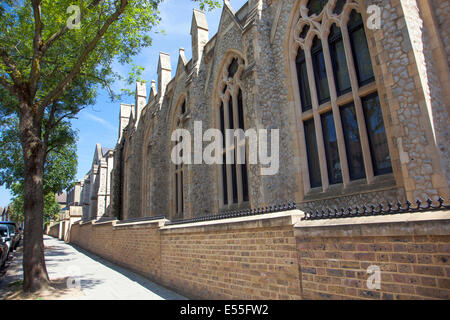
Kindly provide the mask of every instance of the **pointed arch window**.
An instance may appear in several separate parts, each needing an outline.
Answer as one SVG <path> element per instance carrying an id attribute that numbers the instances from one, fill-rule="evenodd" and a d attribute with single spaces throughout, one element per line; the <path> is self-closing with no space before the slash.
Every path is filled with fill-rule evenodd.
<path id="1" fill-rule="evenodd" d="M 237 160 L 238 154 L 237 149 L 241 147 L 238 143 L 242 143 L 235 139 L 234 144 L 227 151 L 225 142 L 226 134 L 226 130 L 232 129 L 235 130 L 240 129 L 245 130 L 244 98 L 239 79 L 243 69 L 243 60 L 238 57 L 234 57 L 229 60 L 223 77 L 224 81 L 219 87 L 218 97 L 219 96 L 218 118 L 217 117 L 223 139 L 223 152 L 222 156 L 223 162 L 220 166 L 220 181 L 219 185 L 221 193 L 220 207 L 228 207 L 241 204 L 249 201 L 249 197 L 247 155 L 245 151 L 245 160 L 242 164 Z M 226 151 L 231 152 L 234 156 L 231 163 L 227 163 Z M 246 150 L 245 146 L 240 150 Z"/>
<path id="2" fill-rule="evenodd" d="M 308 162 L 307 168 L 308 172 L 304 174 L 304 184 L 306 192 L 316 189 L 326 190 L 332 185 L 342 184 L 346 187 L 351 181 L 364 179 L 370 184 L 374 177 L 392 173 L 392 168 L 387 136 L 384 123 L 362 17 L 358 11 L 360 5 L 351 0 L 328 1 L 311 0 L 307 2 L 308 16 L 303 17 L 301 12 L 294 35 L 298 47 L 295 63 L 303 131 L 303 142 L 304 160 Z M 329 15 L 333 15 L 333 23 L 323 23 L 319 20 L 312 25 L 309 18 L 312 13 L 321 14 L 322 19 L 329 20 Z M 323 39 L 319 38 L 318 34 L 323 35 Z"/>
<path id="3" fill-rule="evenodd" d="M 177 161 L 178 164 L 174 164 L 173 177 L 173 197 L 174 219 L 182 219 L 184 215 L 185 211 L 184 202 L 184 189 L 185 177 L 184 175 L 185 171 L 185 167 L 182 161 Z M 186 111 L 186 100 L 184 100 L 181 105 L 177 108 L 177 112 L 175 116 L 175 123 L 174 130 L 183 128 L 182 116 Z M 181 151 L 175 155 L 179 158 L 176 160 L 181 160 L 183 157 L 183 150 L 179 150 Z M 183 138 L 181 135 L 178 140 L 175 144 L 177 145 L 183 142 Z"/>
<path id="4" fill-rule="evenodd" d="M 151 127 L 149 126 L 146 131 L 144 139 L 143 147 L 142 151 L 143 155 L 142 160 L 143 171 L 142 184 L 142 211 L 144 216 L 148 217 L 152 215 L 151 213 L 152 187 L 151 188 L 153 177 L 152 178 L 151 161 L 152 150 L 151 145 Z"/>

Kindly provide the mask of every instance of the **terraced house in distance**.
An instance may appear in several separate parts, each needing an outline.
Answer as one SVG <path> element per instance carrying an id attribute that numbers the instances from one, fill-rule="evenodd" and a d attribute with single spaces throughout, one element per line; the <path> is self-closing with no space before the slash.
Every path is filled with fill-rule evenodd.
<path id="1" fill-rule="evenodd" d="M 151 83 L 149 96 L 144 83 L 137 83 L 135 105 L 120 105 L 119 136 L 113 152 L 114 166 L 110 176 L 100 174 L 99 179 L 110 182 L 111 200 L 103 215 L 86 215 L 71 228 L 71 241 L 105 258 L 128 267 L 189 297 L 220 299 L 379 299 L 450 298 L 449 125 L 449 98 L 450 6 L 447 0 L 422 1 L 416 0 L 250 0 L 236 12 L 225 0 L 217 34 L 210 36 L 205 13 L 194 10 L 191 24 L 192 60 L 186 61 L 185 50 L 180 48 L 176 70 L 172 70 L 169 54 L 161 53 L 157 64 L 158 80 Z M 174 130 L 184 128 L 194 136 L 194 123 L 200 120 L 204 129 L 279 129 L 279 171 L 274 175 L 261 175 L 264 164 L 249 164 L 250 146 L 246 143 L 244 163 L 174 164 L 170 155 L 177 141 L 170 139 Z"/>

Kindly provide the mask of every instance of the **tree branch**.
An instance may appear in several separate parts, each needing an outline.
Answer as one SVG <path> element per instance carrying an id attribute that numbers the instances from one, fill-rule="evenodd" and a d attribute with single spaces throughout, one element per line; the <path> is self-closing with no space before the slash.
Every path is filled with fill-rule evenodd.
<path id="1" fill-rule="evenodd" d="M 107 20 L 100 30 L 99 30 L 94 38 L 90 41 L 81 54 L 72 69 L 63 81 L 62 81 L 42 100 L 38 104 L 40 108 L 44 108 L 54 101 L 65 89 L 79 73 L 83 64 L 86 60 L 91 52 L 93 51 L 100 40 L 107 31 L 112 23 L 113 23 L 118 19 L 125 9 L 128 3 L 128 0 L 120 0 L 120 6 L 116 10 Z"/>
<path id="2" fill-rule="evenodd" d="M 0 77 L 0 85 L 1 85 L 6 89 L 12 94 L 15 96 L 18 96 L 17 91 L 14 86 L 14 84 L 11 84 L 8 80 L 3 77 Z"/>
<path id="3" fill-rule="evenodd" d="M 53 128 L 53 124 L 57 106 L 57 102 L 53 102 L 49 116 L 49 118 L 44 128 L 44 145 L 46 146 L 48 145 L 48 141 L 50 134 L 50 129 Z"/>
<path id="4" fill-rule="evenodd" d="M 22 85 L 22 76 L 20 72 L 16 67 L 13 60 L 10 57 L 7 51 L 1 45 L 0 48 L 0 55 L 2 59 L 5 64 L 10 70 L 9 72 L 7 69 L 7 72 L 11 77 L 15 85 L 18 86 Z"/>
<path id="5" fill-rule="evenodd" d="M 64 36 L 66 32 L 70 30 L 67 26 L 67 24 L 64 24 L 64 25 L 61 29 L 50 36 L 44 44 L 42 48 L 42 52 L 44 53 L 59 39 L 63 36 Z M 88 10 L 91 9 L 96 6 L 102 1 L 100 0 L 95 0 L 88 6 Z"/>
<path id="6" fill-rule="evenodd" d="M 39 78 L 40 72 L 40 60 L 42 56 L 41 46 L 42 44 L 42 29 L 43 27 L 41 19 L 41 0 L 33 0 L 32 3 L 33 12 L 35 24 L 34 38 L 33 43 L 33 55 L 32 66 L 30 74 L 29 86 L 30 96 L 32 100 L 36 93 L 37 87 L 37 83 Z M 30 100 L 30 105 L 32 102 Z"/>

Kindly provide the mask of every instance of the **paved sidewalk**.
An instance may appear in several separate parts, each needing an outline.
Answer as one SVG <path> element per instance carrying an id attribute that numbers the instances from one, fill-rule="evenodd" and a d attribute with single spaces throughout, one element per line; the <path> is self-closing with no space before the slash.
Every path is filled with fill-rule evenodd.
<path id="1" fill-rule="evenodd" d="M 72 245 L 67 244 L 57 239 L 52 238 L 48 236 L 44 236 L 44 242 L 46 249 L 45 253 L 47 269 L 50 279 L 59 279 L 79 274 L 79 283 L 84 295 L 74 299 L 81 300 L 181 300 L 185 298 L 148 280 L 145 278 L 126 269 L 122 268 Z"/>

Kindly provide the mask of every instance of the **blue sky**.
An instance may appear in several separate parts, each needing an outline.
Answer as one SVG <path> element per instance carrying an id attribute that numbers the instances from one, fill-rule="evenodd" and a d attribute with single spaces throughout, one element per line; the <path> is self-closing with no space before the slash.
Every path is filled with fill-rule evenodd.
<path id="1" fill-rule="evenodd" d="M 166 0 L 160 5 L 161 23 L 155 31 L 163 29 L 165 33 L 152 32 L 153 43 L 152 47 L 146 48 L 132 60 L 136 64 L 145 67 L 143 78 L 148 81 L 147 86 L 149 92 L 150 80 L 157 80 L 157 70 L 159 51 L 166 52 L 171 55 L 172 70 L 173 76 L 176 69 L 179 47 L 187 49 L 185 53 L 188 61 L 191 57 L 191 44 L 190 29 L 193 9 L 198 7 L 198 2 L 183 0 Z M 111 102 L 106 90 L 100 90 L 95 105 L 88 107 L 79 114 L 77 119 L 72 122 L 75 129 L 79 130 L 77 147 L 78 151 L 78 161 L 77 180 L 81 179 L 90 169 L 96 143 L 100 143 L 104 147 L 114 148 L 118 137 L 118 122 L 120 102 Z M 210 38 L 216 33 L 223 8 L 207 13 Z M 5 207 L 10 201 L 11 196 L 6 188 L 0 187 L 0 207 Z M 123 76 L 127 76 L 131 67 L 118 64 L 113 68 Z M 244 0 L 231 0 L 230 4 L 236 12 L 241 7 L 248 1 Z M 133 97 L 123 98 L 123 103 L 133 103 Z M 114 85 L 114 90 L 118 92 L 122 86 L 121 82 Z"/>

